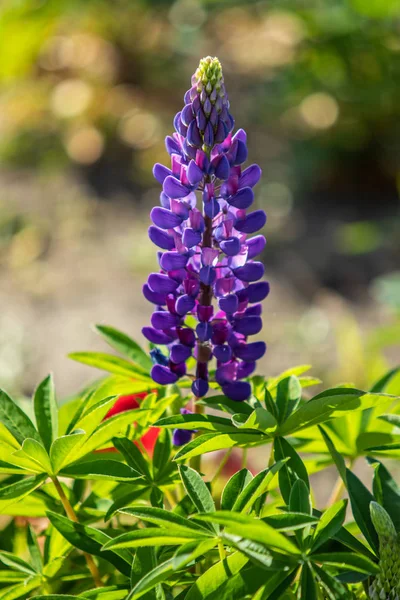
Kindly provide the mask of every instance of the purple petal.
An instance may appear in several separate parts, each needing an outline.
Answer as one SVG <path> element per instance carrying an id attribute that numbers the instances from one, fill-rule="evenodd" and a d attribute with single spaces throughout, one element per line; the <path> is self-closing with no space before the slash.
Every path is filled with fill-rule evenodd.
<path id="1" fill-rule="evenodd" d="M 246 209 L 250 207 L 254 200 L 254 194 L 251 187 L 245 187 L 240 189 L 236 194 L 226 199 L 228 203 L 236 208 L 241 209 Z"/>
<path id="2" fill-rule="evenodd" d="M 252 306 L 247 308 L 245 311 L 245 315 L 251 315 L 260 316 L 262 313 L 262 305 L 260 304 L 256 304 Z"/>
<path id="3" fill-rule="evenodd" d="M 261 177 L 262 172 L 260 167 L 255 163 L 244 170 L 240 178 L 238 183 L 240 188 L 245 187 L 253 187 L 257 184 Z"/>
<path id="4" fill-rule="evenodd" d="M 243 379 L 248 377 L 255 371 L 256 367 L 256 362 L 243 362 L 238 364 L 237 377 L 239 379 Z"/>
<path id="5" fill-rule="evenodd" d="M 236 277 L 242 281 L 251 282 L 259 280 L 264 274 L 264 267 L 263 263 L 259 262 L 249 262 L 241 267 L 234 269 L 233 272 Z"/>
<path id="6" fill-rule="evenodd" d="M 218 257 L 219 255 L 219 250 L 208 247 L 204 247 L 202 250 L 201 257 L 202 265 L 205 266 L 216 266 Z"/>
<path id="7" fill-rule="evenodd" d="M 188 143 L 192 146 L 200 148 L 202 145 L 202 139 L 197 125 L 196 120 L 193 120 L 188 127 L 187 138 Z"/>
<path id="8" fill-rule="evenodd" d="M 184 198 L 189 194 L 190 190 L 176 179 L 175 177 L 170 175 L 164 180 L 163 185 L 163 191 L 171 198 Z"/>
<path id="9" fill-rule="evenodd" d="M 196 119 L 197 125 L 200 131 L 204 131 L 205 127 L 206 127 L 207 121 L 206 117 L 202 108 L 199 108 L 198 112 L 197 110 Z"/>
<path id="10" fill-rule="evenodd" d="M 187 279 L 187 277 L 183 283 L 183 285 L 185 293 L 195 298 L 196 298 L 199 292 L 200 286 L 200 285 L 197 279 Z"/>
<path id="11" fill-rule="evenodd" d="M 186 374 L 186 363 L 184 362 L 178 363 L 174 363 L 170 360 L 169 367 L 173 373 L 177 375 L 178 379 Z"/>
<path id="12" fill-rule="evenodd" d="M 156 180 L 162 185 L 166 177 L 171 175 L 172 171 L 168 168 L 160 163 L 156 163 L 153 168 L 153 174 Z"/>
<path id="13" fill-rule="evenodd" d="M 169 197 L 163 192 L 161 192 L 160 195 L 160 203 L 162 207 L 167 209 L 170 210 L 171 206 L 171 201 Z"/>
<path id="14" fill-rule="evenodd" d="M 155 304 L 159 306 L 162 306 L 166 304 L 166 302 L 165 295 L 163 294 L 158 293 L 151 290 L 148 284 L 144 284 L 142 289 L 144 297 L 150 302 Z"/>
<path id="15" fill-rule="evenodd" d="M 227 363 L 225 362 L 231 361 L 230 360 L 232 356 L 232 352 L 231 348 L 227 345 L 216 345 L 213 349 L 213 353 L 216 359 L 222 363 Z"/>
<path id="16" fill-rule="evenodd" d="M 187 255 L 178 253 L 177 251 L 169 251 L 163 253 L 160 260 L 160 265 L 164 270 L 168 271 L 172 271 L 178 269 L 184 268 L 187 263 L 189 258 Z"/>
<path id="17" fill-rule="evenodd" d="M 212 332 L 212 328 L 210 323 L 206 322 L 200 322 L 196 327 L 196 332 L 198 337 L 200 341 L 204 342 L 207 341 L 211 338 Z"/>
<path id="18" fill-rule="evenodd" d="M 237 373 L 237 362 L 230 362 L 219 366 L 216 370 L 215 377 L 218 384 L 222 386 L 226 383 L 232 382 L 236 379 Z"/>
<path id="19" fill-rule="evenodd" d="M 151 372 L 151 376 L 153 380 L 157 383 L 161 385 L 166 385 L 175 383 L 178 379 L 177 375 L 171 372 L 171 371 L 168 367 L 157 364 L 152 367 Z"/>
<path id="20" fill-rule="evenodd" d="M 205 225 L 203 216 L 201 213 L 201 211 L 196 208 L 193 208 L 190 213 L 190 224 L 192 228 L 196 231 L 203 232 L 205 228 Z"/>
<path id="21" fill-rule="evenodd" d="M 148 234 L 151 241 L 157 246 L 163 249 L 167 250 L 171 250 L 175 248 L 175 242 L 173 237 L 169 235 L 166 231 L 155 226 L 150 226 L 148 230 Z"/>
<path id="22" fill-rule="evenodd" d="M 258 235 L 246 241 L 248 252 L 247 257 L 249 260 L 253 258 L 259 254 L 263 251 L 266 245 L 266 238 L 262 235 Z"/>
<path id="23" fill-rule="evenodd" d="M 187 172 L 187 176 L 189 181 L 192 186 L 197 186 L 202 179 L 203 177 L 203 172 L 199 166 L 198 166 L 194 160 L 191 160 L 188 167 Z"/>
<path id="24" fill-rule="evenodd" d="M 162 330 L 169 329 L 174 327 L 180 323 L 180 317 L 176 315 L 170 313 L 166 311 L 154 311 L 151 317 L 151 322 L 152 326 L 156 329 Z"/>
<path id="25" fill-rule="evenodd" d="M 173 137 L 169 136 L 167 136 L 165 140 L 165 143 L 167 151 L 170 155 L 172 154 L 176 154 L 180 155 L 181 153 L 181 149 L 178 143 Z"/>
<path id="26" fill-rule="evenodd" d="M 170 353 L 170 360 L 177 364 L 185 361 L 191 356 L 192 352 L 191 347 L 178 343 L 171 346 Z"/>
<path id="27" fill-rule="evenodd" d="M 181 113 L 181 119 L 184 124 L 188 127 L 193 119 L 194 119 L 194 115 L 193 111 L 192 106 L 191 104 L 186 104 Z"/>
<path id="28" fill-rule="evenodd" d="M 237 311 L 238 307 L 238 298 L 236 294 L 230 294 L 230 295 L 220 298 L 218 302 L 219 308 L 225 312 L 227 314 L 232 314 Z"/>
<path id="29" fill-rule="evenodd" d="M 214 135 L 213 128 L 210 122 L 208 122 L 204 132 L 204 145 L 210 148 L 214 147 Z"/>
<path id="30" fill-rule="evenodd" d="M 167 294 L 175 292 L 178 287 L 179 283 L 172 279 L 168 275 L 157 273 L 150 273 L 148 280 L 148 284 L 151 290 L 158 293 L 163 294 Z"/>
<path id="31" fill-rule="evenodd" d="M 196 231 L 191 228 L 186 228 L 184 231 L 182 239 L 182 244 L 188 248 L 191 248 L 201 243 L 202 237 L 201 233 L 198 231 Z"/>
<path id="32" fill-rule="evenodd" d="M 223 154 L 219 159 L 219 160 L 215 169 L 215 175 L 218 179 L 222 180 L 226 180 L 229 178 L 230 172 L 230 165 L 228 160 L 226 156 Z"/>
<path id="33" fill-rule="evenodd" d="M 216 321 L 212 326 L 212 335 L 211 339 L 213 344 L 218 345 L 222 345 L 227 341 L 229 334 L 230 329 L 228 323 L 225 321 Z"/>
<path id="34" fill-rule="evenodd" d="M 233 383 L 228 383 L 222 386 L 222 390 L 225 395 L 229 398 L 234 401 L 243 401 L 247 399 L 251 394 L 251 387 L 249 383 L 241 381 L 237 381 Z"/>
<path id="35" fill-rule="evenodd" d="M 176 303 L 176 312 L 180 315 L 182 316 L 192 311 L 195 305 L 195 299 L 191 296 L 190 296 L 186 294 L 179 297 Z"/>
<path id="36" fill-rule="evenodd" d="M 265 212 L 262 210 L 257 210 L 247 215 L 244 219 L 236 221 L 235 226 L 236 230 L 245 233 L 249 234 L 254 233 L 259 230 L 265 225 L 267 218 Z"/>
<path id="37" fill-rule="evenodd" d="M 194 432 L 190 430 L 179 429 L 175 429 L 173 432 L 172 441 L 173 445 L 177 447 L 180 447 L 188 443 L 191 439 Z"/>
<path id="38" fill-rule="evenodd" d="M 170 202 L 170 208 L 173 213 L 179 216 L 182 220 L 186 220 L 188 218 L 189 214 L 189 209 L 185 202 L 184 202 L 179 199 L 171 199 Z"/>
<path id="39" fill-rule="evenodd" d="M 197 307 L 197 312 L 198 318 L 200 322 L 206 322 L 210 321 L 213 316 L 214 312 L 214 308 L 212 305 L 208 306 L 200 305 L 200 303 Z"/>
<path id="40" fill-rule="evenodd" d="M 219 144 L 223 142 L 227 137 L 229 133 L 228 129 L 224 122 L 220 119 L 219 118 L 218 123 L 217 130 L 215 136 L 215 143 Z"/>
<path id="41" fill-rule="evenodd" d="M 268 282 L 263 281 L 256 283 L 250 284 L 246 289 L 248 300 L 251 303 L 255 303 L 260 302 L 265 299 L 268 295 L 270 290 L 270 286 Z"/>
<path id="42" fill-rule="evenodd" d="M 187 346 L 193 347 L 195 344 L 196 338 L 195 334 L 193 330 L 189 328 L 184 328 L 178 327 L 177 329 L 177 333 L 179 341 L 183 344 Z"/>
<path id="43" fill-rule="evenodd" d="M 200 281 L 206 285 L 212 285 L 212 284 L 215 280 L 216 276 L 216 272 L 214 267 L 209 266 L 205 266 L 200 269 L 199 273 L 199 277 Z"/>
<path id="44" fill-rule="evenodd" d="M 215 198 L 212 198 L 208 201 L 204 202 L 204 211 L 206 215 L 210 218 L 214 218 L 220 211 L 220 206 L 218 202 Z"/>
<path id="45" fill-rule="evenodd" d="M 245 131 L 241 128 L 235 133 L 235 134 L 232 139 L 233 141 L 238 140 L 242 141 L 244 143 L 248 142 L 247 141 L 247 135 Z"/>
<path id="46" fill-rule="evenodd" d="M 258 342 L 240 344 L 235 350 L 235 355 L 240 359 L 246 362 L 253 362 L 258 360 L 265 354 L 266 350 L 266 346 L 265 342 L 261 341 L 256 341 Z"/>
<path id="47" fill-rule="evenodd" d="M 233 327 L 236 332 L 242 334 L 246 336 L 250 335 L 254 335 L 260 332 L 262 328 L 262 319 L 258 316 L 244 316 L 241 318 L 236 320 Z"/>
<path id="48" fill-rule="evenodd" d="M 180 215 L 176 214 L 165 208 L 159 207 L 155 207 L 151 210 L 150 217 L 154 224 L 163 229 L 172 229 L 180 225 L 183 219 Z"/>
<path id="49" fill-rule="evenodd" d="M 155 329 L 151 327 L 142 327 L 142 333 L 146 339 L 152 343 L 160 345 L 168 345 L 173 341 L 171 337 L 167 334 L 161 331 Z"/>
<path id="50" fill-rule="evenodd" d="M 220 247 L 223 252 L 227 255 L 230 256 L 234 256 L 240 252 L 241 244 L 239 238 L 235 237 L 231 237 L 229 238 L 220 242 Z"/>
<path id="51" fill-rule="evenodd" d="M 209 387 L 208 381 L 204 379 L 199 378 L 194 381 L 193 382 L 191 388 L 193 393 L 195 397 L 199 398 L 203 397 L 207 394 Z"/>

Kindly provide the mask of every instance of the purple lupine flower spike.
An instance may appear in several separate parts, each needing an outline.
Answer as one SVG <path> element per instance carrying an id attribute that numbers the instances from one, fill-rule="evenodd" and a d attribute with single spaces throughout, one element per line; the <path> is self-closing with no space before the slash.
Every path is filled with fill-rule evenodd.
<path id="1" fill-rule="evenodd" d="M 161 186 L 160 205 L 151 211 L 152 224 L 149 229 L 149 237 L 158 248 L 159 273 L 151 273 L 142 293 L 155 307 L 150 326 L 143 327 L 143 333 L 150 342 L 163 347 L 163 352 L 151 354 L 156 358 L 151 375 L 157 383 L 167 385 L 186 375 L 186 361 L 194 356 L 197 368 L 192 376 L 192 392 L 198 398 L 205 396 L 209 388 L 209 362 L 216 359 L 216 381 L 228 397 L 236 401 L 243 401 L 251 395 L 251 386 L 246 380 L 255 369 L 256 361 L 265 354 L 265 342 L 249 342 L 247 337 L 260 333 L 262 326 L 260 302 L 269 294 L 269 283 L 260 280 L 264 274 L 264 265 L 258 259 L 267 244 L 263 235 L 248 236 L 259 232 L 265 224 L 266 216 L 263 210 L 250 210 L 254 200 L 253 189 L 261 177 L 261 168 L 254 164 L 242 170 L 242 165 L 247 159 L 247 135 L 241 128 L 233 134 L 234 121 L 229 111 L 230 107 L 220 63 L 217 58 L 208 57 L 201 60 L 184 98 L 185 106 L 174 118 L 175 134 L 166 138 L 166 148 L 171 157 L 171 168 L 157 163 L 152 171 Z M 190 431 L 177 430 L 174 435 L 178 446 L 190 440 Z M 196 317 L 197 325 L 191 328 L 187 316 Z"/>

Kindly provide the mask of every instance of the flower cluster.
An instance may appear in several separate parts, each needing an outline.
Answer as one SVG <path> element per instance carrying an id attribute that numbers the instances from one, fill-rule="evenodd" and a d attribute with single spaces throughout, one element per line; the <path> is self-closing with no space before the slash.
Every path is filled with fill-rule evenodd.
<path id="1" fill-rule="evenodd" d="M 269 293 L 269 283 L 260 280 L 264 274 L 264 265 L 255 259 L 264 249 L 266 241 L 263 235 L 248 237 L 264 227 L 267 215 L 261 210 L 247 212 L 254 200 L 253 188 L 260 179 L 261 169 L 255 163 L 242 171 L 242 165 L 247 159 L 246 133 L 241 129 L 233 134 L 234 121 L 231 115 L 220 63 L 216 58 L 208 57 L 202 60 L 192 79 L 192 86 L 184 96 L 185 106 L 174 118 L 175 134 L 166 138 L 166 147 L 171 157 L 171 168 L 156 163 L 153 174 L 162 187 L 159 206 L 152 209 L 149 237 L 161 250 L 158 254 L 160 272 L 151 273 L 143 289 L 144 297 L 157 306 L 151 318 L 151 327 L 143 327 L 143 334 L 153 344 L 167 346 L 169 356 L 159 351 L 153 352 L 152 378 L 159 384 L 171 384 L 186 374 L 186 361 L 193 356 L 196 360 L 196 372 L 193 377 L 192 390 L 196 397 L 203 397 L 208 391 L 209 361 L 216 358 L 215 380 L 230 399 L 238 401 L 246 400 L 251 392 L 250 384 L 245 380 L 254 370 L 257 362 L 265 353 L 266 347 L 263 341 L 248 343 L 248 337 L 262 331 L 261 302 Z M 202 210 L 197 209 L 197 194 L 202 196 Z M 196 326 L 192 325 L 189 315 L 196 317 Z M 218 307 L 212 306 L 214 297 Z"/>

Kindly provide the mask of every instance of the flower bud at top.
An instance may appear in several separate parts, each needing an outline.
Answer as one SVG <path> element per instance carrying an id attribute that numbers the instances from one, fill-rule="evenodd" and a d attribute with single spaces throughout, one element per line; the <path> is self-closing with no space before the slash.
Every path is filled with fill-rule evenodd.
<path id="1" fill-rule="evenodd" d="M 379 504 L 375 502 L 370 502 L 370 512 L 372 521 L 378 536 L 391 537 L 396 538 L 397 534 L 392 520 L 390 516 L 384 508 Z"/>

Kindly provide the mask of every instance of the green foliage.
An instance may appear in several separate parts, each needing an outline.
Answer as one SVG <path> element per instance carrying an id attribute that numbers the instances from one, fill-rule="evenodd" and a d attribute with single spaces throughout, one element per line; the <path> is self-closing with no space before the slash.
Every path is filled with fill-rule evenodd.
<path id="1" fill-rule="evenodd" d="M 308 367 L 297 367 L 273 379 L 252 378 L 253 394 L 247 402 L 235 403 L 218 394 L 197 402 L 201 412 L 180 415 L 179 408 L 189 400 L 184 381 L 170 390 L 160 390 L 149 381 L 147 354 L 126 335 L 112 328 L 100 326 L 96 329 L 125 359 L 104 359 L 104 355 L 79 355 L 86 363 L 108 370 L 117 364 L 118 380 L 107 377 L 59 409 L 51 375 L 40 384 L 32 399 L 36 425 L 6 393 L 0 394 L 1 460 L 0 513 L 42 518 L 38 537 L 33 525 L 13 527 L 15 531 L 0 538 L 0 600 L 17 598 L 123 600 L 206 600 L 227 599 L 266 600 L 350 600 L 367 597 L 364 590 L 379 590 L 385 583 L 387 555 L 376 515 L 380 506 L 395 530 L 399 531 L 400 489 L 383 458 L 394 453 L 394 442 L 368 450 L 363 440 L 396 439 L 400 406 L 393 385 L 393 373 L 384 377 L 368 392 L 341 386 L 310 397 L 308 388 L 318 382 L 304 374 Z M 246 451 L 259 447 L 268 460 L 260 471 L 253 474 L 244 464 L 221 486 L 219 476 L 208 482 L 197 465 L 201 454 L 236 448 Z M 336 492 L 324 510 L 317 508 L 311 475 L 330 466 L 337 470 Z M 138 407 L 108 416 L 122 389 L 124 394 L 146 379 L 148 392 Z M 178 449 L 173 446 L 171 430 L 177 428 L 197 432 L 190 442 Z M 366 486 L 352 470 L 357 459 L 370 466 L 370 483 Z M 159 428 L 152 452 L 145 451 L 142 439 L 155 426 Z M 396 585 L 392 570 L 389 585 Z M 391 542 L 393 547 L 398 543 L 395 533 Z M 341 499 L 345 489 L 349 499 Z"/>

